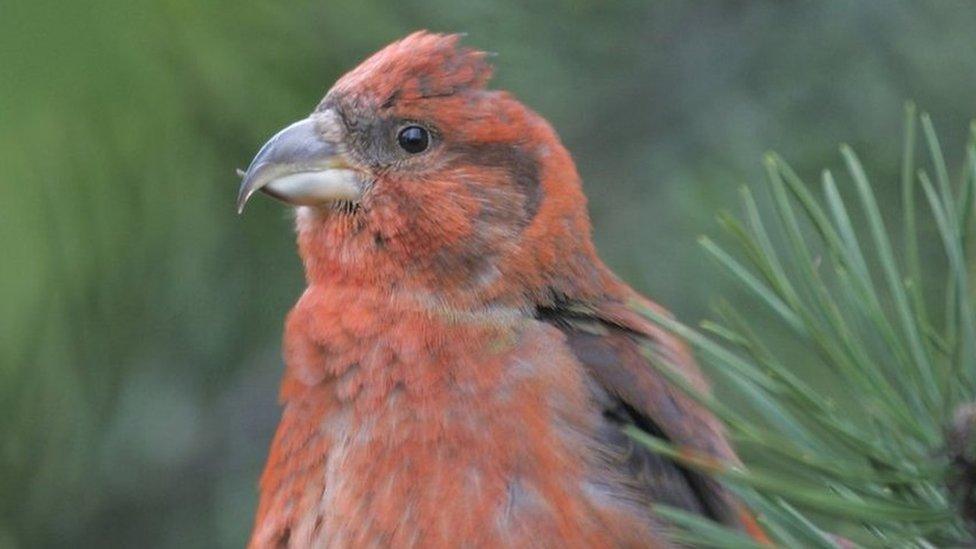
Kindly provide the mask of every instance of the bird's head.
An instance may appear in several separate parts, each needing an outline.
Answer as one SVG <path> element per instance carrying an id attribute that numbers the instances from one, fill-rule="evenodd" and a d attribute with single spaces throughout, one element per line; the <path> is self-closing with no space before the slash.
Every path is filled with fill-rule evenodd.
<path id="1" fill-rule="evenodd" d="M 458 305 L 521 304 L 580 289 L 600 276 L 590 240 L 585 203 L 574 163 L 548 123 L 505 92 L 485 89 L 492 70 L 484 53 L 459 46 L 459 36 L 417 32 L 379 51 L 339 80 L 308 117 L 285 128 L 265 144 L 244 174 L 237 203 L 240 210 L 257 190 L 298 207 L 297 220 L 300 247 L 310 284 L 338 283 L 377 286 L 439 296 Z"/>

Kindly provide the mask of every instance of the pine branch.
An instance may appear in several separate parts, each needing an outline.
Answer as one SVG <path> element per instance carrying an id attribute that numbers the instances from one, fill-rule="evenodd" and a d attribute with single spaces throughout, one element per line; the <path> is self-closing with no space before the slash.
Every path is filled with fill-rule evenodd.
<path id="1" fill-rule="evenodd" d="M 973 543 L 976 520 L 976 347 L 976 311 L 973 307 L 967 242 L 971 240 L 976 178 L 976 129 L 968 144 L 958 185 L 953 185 L 931 118 L 907 106 L 901 170 L 902 231 L 893 232 L 863 166 L 851 147 L 840 147 L 847 173 L 841 184 L 829 171 L 822 172 L 822 199 L 776 154 L 767 155 L 764 163 L 775 216 L 761 215 L 751 191 L 743 188 L 744 221 L 723 213 L 718 220 L 738 247 L 734 252 L 703 236 L 700 244 L 745 288 L 750 300 L 745 309 L 723 302 L 717 310 L 720 321 L 704 323 L 699 331 L 647 310 L 644 315 L 687 340 L 727 394 L 720 398 L 696 393 L 669 364 L 654 361 L 654 366 L 720 417 L 737 443 L 747 466 L 737 467 L 711 461 L 635 431 L 629 434 L 656 451 L 725 480 L 752 509 L 774 542 L 785 547 L 891 546 L 927 547 Z M 676 540 L 715 547 L 743 546 L 739 535 L 669 508 L 657 510 L 677 527 Z M 791 336 L 788 346 L 750 328 L 749 317 L 756 307 L 768 310 Z M 944 322 L 938 327 L 921 289 L 928 276 L 946 277 Z M 946 274 L 923 271 L 919 248 L 940 245 L 949 265 Z M 925 242 L 916 206 L 916 187 L 920 187 L 940 242 Z M 916 127 L 919 117 L 934 181 L 916 159 Z M 851 182 L 853 199 L 840 192 L 845 180 Z M 796 357 L 807 357 L 810 367 L 796 368 Z M 837 390 L 823 388 L 822 379 L 830 379 Z M 784 243 L 776 245 L 769 234 L 782 235 Z M 891 234 L 902 234 L 900 251 Z"/>

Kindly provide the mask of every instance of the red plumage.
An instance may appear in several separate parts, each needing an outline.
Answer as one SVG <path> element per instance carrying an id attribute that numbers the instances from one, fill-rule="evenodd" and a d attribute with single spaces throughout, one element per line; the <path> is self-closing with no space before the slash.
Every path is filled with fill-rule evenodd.
<path id="1" fill-rule="evenodd" d="M 342 155 L 342 168 L 356 173 L 362 190 L 355 200 L 302 205 L 297 214 L 298 240 L 309 286 L 288 317 L 284 341 L 286 370 L 280 394 L 284 410 L 263 477 L 251 546 L 422 547 L 485 546 L 666 546 L 665 523 L 650 511 L 650 503 L 669 503 L 741 528 L 745 516 L 723 487 L 639 447 L 619 431 L 630 422 L 699 454 L 733 465 L 738 462 L 716 419 L 657 373 L 641 350 L 643 345 L 677 364 L 694 386 L 708 390 L 686 347 L 632 310 L 633 302 L 657 308 L 621 282 L 597 259 L 580 182 L 571 158 L 549 124 L 506 93 L 485 89 L 491 70 L 483 53 L 459 47 L 457 37 L 419 32 L 387 47 L 339 80 L 310 118 L 318 134 Z M 397 148 L 398 132 L 412 124 L 429 135 L 429 147 L 415 155 Z"/>

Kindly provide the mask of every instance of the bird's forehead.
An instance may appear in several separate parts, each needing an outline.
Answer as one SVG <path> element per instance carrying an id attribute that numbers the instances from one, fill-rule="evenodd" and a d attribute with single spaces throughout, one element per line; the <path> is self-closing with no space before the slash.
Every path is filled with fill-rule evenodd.
<path id="1" fill-rule="evenodd" d="M 460 35 L 441 35 L 421 31 L 389 45 L 372 56 L 338 80 L 326 99 L 340 100 L 351 105 L 376 108 L 391 106 L 399 100 L 411 100 L 452 95 L 473 89 L 483 89 L 491 74 L 491 66 L 486 62 L 486 53 L 459 46 Z"/>

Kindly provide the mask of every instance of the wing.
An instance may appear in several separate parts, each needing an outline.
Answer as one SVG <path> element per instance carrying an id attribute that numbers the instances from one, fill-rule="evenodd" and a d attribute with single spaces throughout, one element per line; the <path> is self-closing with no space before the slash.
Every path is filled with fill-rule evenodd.
<path id="1" fill-rule="evenodd" d="M 612 448 L 615 462 L 646 501 L 666 504 L 709 517 L 730 526 L 752 530 L 731 493 L 713 479 L 683 467 L 663 456 L 652 452 L 620 431 L 621 424 L 632 424 L 655 436 L 666 439 L 679 446 L 728 463 L 739 463 L 717 418 L 671 383 L 651 365 L 642 348 L 649 349 L 661 358 L 679 367 L 682 374 L 699 390 L 707 391 L 708 387 L 690 353 L 683 343 L 630 308 L 622 301 L 609 299 L 600 303 L 561 302 L 537 309 L 538 318 L 555 326 L 564 333 L 571 348 L 598 386 L 596 398 L 604 409 L 604 416 L 613 427 L 606 443 Z M 664 314 L 663 309 L 633 293 L 631 297 Z"/>

